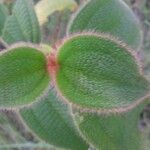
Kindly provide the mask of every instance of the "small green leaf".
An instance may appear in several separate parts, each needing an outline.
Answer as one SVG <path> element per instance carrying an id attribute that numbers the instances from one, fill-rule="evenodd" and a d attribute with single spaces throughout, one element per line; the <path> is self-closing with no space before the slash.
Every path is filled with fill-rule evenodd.
<path id="1" fill-rule="evenodd" d="M 45 55 L 41 52 L 35 49 L 36 48 L 31 48 L 27 46 L 18 46 L 15 48 L 11 48 L 11 50 L 5 51 L 4 52 L 0 54 L 0 108 L 11 108 L 15 107 L 20 106 L 34 102 L 37 98 L 41 96 L 46 88 L 48 87 L 49 81 L 49 74 L 47 73 L 46 66 L 47 65 Z"/>
<path id="2" fill-rule="evenodd" d="M 83 140 L 80 136 L 74 124 L 74 120 L 72 118 L 71 112 L 69 107 L 60 102 L 59 100 L 54 93 L 54 91 L 49 91 L 48 96 L 47 96 L 37 103 L 30 108 L 23 108 L 20 112 L 21 115 L 26 124 L 34 131 L 36 135 L 40 137 L 43 140 L 57 147 L 73 150 L 87 150 L 88 146 Z"/>
<path id="3" fill-rule="evenodd" d="M 0 34 L 1 36 L 2 32 L 6 19 L 8 15 L 8 12 L 6 8 L 3 4 L 0 3 Z"/>
<path id="4" fill-rule="evenodd" d="M 35 8 L 37 15 L 40 25 L 44 24 L 47 20 L 48 16 L 52 14 L 52 13 L 56 11 L 60 11 L 67 8 L 71 9 L 71 10 L 75 8 L 76 6 L 77 8 L 77 5 L 75 1 L 73 0 L 43 0 L 39 1 L 35 7 Z"/>
<path id="5" fill-rule="evenodd" d="M 136 101 L 140 102 L 145 95 L 150 91 L 150 84 L 142 77 L 139 66 L 138 61 L 133 57 L 136 57 L 130 49 L 122 43 L 108 36 L 104 35 L 100 35 L 89 33 L 82 33 L 84 34 L 79 34 L 72 37 L 63 43 L 59 48 L 56 59 L 58 68 L 55 75 L 54 80 L 56 81 L 56 85 L 60 94 L 66 101 L 83 110 L 95 111 L 100 110 L 117 110 L 115 109 L 124 110 L 121 108 L 132 107 Z"/>
<path id="6" fill-rule="evenodd" d="M 90 1 L 80 8 L 76 14 L 73 17 L 69 24 L 68 31 L 69 35 L 71 33 L 85 31 L 91 31 L 102 32 L 110 34 L 119 38 L 126 43 L 136 50 L 140 48 L 142 40 L 141 29 L 140 31 L 139 23 L 137 19 L 131 10 L 125 3 L 123 0 L 90 0 Z"/>
<path id="7" fill-rule="evenodd" d="M 40 48 L 45 55 L 49 55 L 52 49 L 53 48 L 46 44 L 42 44 L 41 43 Z"/>
<path id="8" fill-rule="evenodd" d="M 17 0 L 13 9 L 12 15 L 7 18 L 3 33 L 2 38 L 9 44 L 15 43 L 19 41 L 30 42 L 34 43 L 38 43 L 41 41 L 41 37 L 40 33 L 39 24 L 36 15 L 34 11 L 33 5 L 31 0 Z"/>
<path id="9" fill-rule="evenodd" d="M 89 141 L 98 149 L 96 150 L 145 150 L 147 149 L 143 149 L 145 142 L 143 139 L 139 124 L 140 118 L 140 114 L 144 107 L 147 102 L 146 102 L 133 109 L 133 110 L 123 114 L 119 114 L 115 115 L 114 114 L 108 115 L 100 115 L 85 113 L 80 113 L 76 114 L 76 120 L 78 124 L 79 128 L 82 133 L 87 139 Z"/>

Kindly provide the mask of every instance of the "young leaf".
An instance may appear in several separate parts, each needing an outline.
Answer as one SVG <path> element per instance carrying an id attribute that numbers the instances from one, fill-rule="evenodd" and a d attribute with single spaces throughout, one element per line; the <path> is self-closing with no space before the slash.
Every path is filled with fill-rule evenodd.
<path id="1" fill-rule="evenodd" d="M 144 142 L 142 138 L 142 134 L 139 126 L 139 122 L 140 114 L 147 102 L 140 105 L 127 113 L 121 114 L 116 115 L 112 114 L 108 116 L 106 115 L 100 115 L 85 113 L 80 113 L 76 114 L 76 120 L 78 124 L 79 128 L 82 133 L 87 139 L 89 141 L 97 148 L 97 150 L 145 150 L 143 149 L 144 145 Z"/>
<path id="2" fill-rule="evenodd" d="M 53 91 L 49 91 L 48 96 L 44 98 L 30 108 L 24 108 L 20 110 L 20 114 L 25 122 L 32 131 L 42 139 L 51 144 L 57 147 L 73 150 L 87 150 L 88 146 L 83 140 L 80 136 L 74 124 L 74 119 L 73 121 L 69 106 L 65 105 L 60 102 L 56 96 Z"/>
<path id="3" fill-rule="evenodd" d="M 70 34 L 71 33 L 85 31 L 92 31 L 108 33 L 119 38 L 121 40 L 125 42 L 133 48 L 135 49 L 140 48 L 142 40 L 141 33 L 138 20 L 137 19 L 134 15 L 133 13 L 123 0 L 90 0 L 90 1 L 85 4 L 84 4 L 72 18 L 72 19 L 69 24 L 68 29 L 68 33 Z"/>
<path id="4" fill-rule="evenodd" d="M 52 49 L 53 48 L 46 44 L 42 44 L 41 43 L 40 48 L 45 55 L 49 55 Z"/>
<path id="5" fill-rule="evenodd" d="M 0 3 L 0 36 L 2 33 L 2 29 L 3 31 L 4 24 L 8 15 L 8 12 L 6 8 L 3 4 Z"/>
<path id="6" fill-rule="evenodd" d="M 46 64 L 46 59 L 43 53 L 33 48 L 26 46 L 20 46 L 15 48 L 11 48 L 11 50 L 5 51 L 4 52 L 0 54 L 0 108 L 11 108 L 15 107 L 20 106 L 34 102 L 43 92 L 48 86 L 49 82 L 49 75 L 47 72 L 46 68 L 47 62 Z"/>
<path id="7" fill-rule="evenodd" d="M 36 16 L 35 12 L 34 11 L 33 5 L 31 0 L 17 0 L 13 9 L 12 15 L 7 18 L 3 33 L 2 38 L 9 44 L 15 43 L 18 41 L 30 42 L 35 43 L 39 43 L 41 39 L 40 31 L 38 22 Z"/>
<path id="8" fill-rule="evenodd" d="M 142 101 L 144 96 L 149 93 L 150 89 L 150 84 L 142 77 L 139 66 L 138 61 L 133 57 L 136 57 L 130 49 L 122 43 L 116 40 L 109 36 L 105 35 L 100 35 L 88 33 L 81 34 L 75 35 L 66 41 L 59 47 L 58 52 L 56 56 L 56 62 L 50 58 L 50 72 L 56 84 L 57 89 L 59 93 L 63 98 L 66 101 L 73 104 L 73 106 L 80 108 L 81 110 L 94 111 L 111 111 L 118 110 L 123 111 L 127 108 L 132 108 L 138 103 Z"/>
<path id="9" fill-rule="evenodd" d="M 48 0 L 42 0 L 40 1 L 39 1 L 35 7 L 35 8 L 37 15 L 40 25 L 44 24 L 47 20 L 48 16 L 52 14 L 52 13 L 56 11 L 60 11 L 66 8 L 68 8 L 72 10 L 73 9 L 76 7 L 77 7 L 77 5 L 75 1 L 73 0 L 56 0 L 52 1 Z"/>

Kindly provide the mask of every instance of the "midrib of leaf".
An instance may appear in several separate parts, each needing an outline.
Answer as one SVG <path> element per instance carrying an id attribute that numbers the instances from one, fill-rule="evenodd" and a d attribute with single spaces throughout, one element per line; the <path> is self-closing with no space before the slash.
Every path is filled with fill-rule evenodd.
<path id="1" fill-rule="evenodd" d="M 20 26 L 19 21 L 16 15 L 15 14 L 14 12 L 13 16 L 17 19 L 15 19 L 19 27 L 17 28 L 20 30 L 20 34 L 21 33 L 23 38 L 28 41 L 27 37 L 26 39 L 26 34 L 21 28 L 21 24 Z"/>
<path id="2" fill-rule="evenodd" d="M 68 111 L 68 114 L 70 114 L 69 117 L 72 117 L 72 123 L 71 123 L 68 121 L 68 122 L 66 122 L 67 119 L 63 117 L 63 115 L 61 115 L 61 111 L 59 111 L 59 109 L 57 110 L 56 107 L 54 106 L 55 104 L 51 103 L 52 106 L 52 105 L 56 113 L 56 111 L 59 117 L 61 118 L 61 120 L 63 120 L 67 127 L 71 128 L 71 129 L 74 128 L 77 133 L 77 130 L 75 124 L 74 124 L 73 116 L 70 116 L 73 115 L 71 113 L 72 113 L 71 110 L 69 110 L 70 109 L 71 109 L 70 106 L 67 105 L 66 104 L 62 103 L 62 105 L 66 105 L 66 107 L 68 107 L 68 110 L 67 111 Z M 60 100 L 59 100 L 60 101 Z M 70 111 L 70 112 L 69 112 Z M 81 137 L 81 136 L 80 136 Z"/>
<path id="3" fill-rule="evenodd" d="M 1 12 L 0 17 L 1 17 L 0 20 L 1 20 L 0 25 L 0 36 L 1 36 L 5 23 L 7 18 L 9 14 L 8 15 L 8 10 L 3 3 L 0 3 L 0 14 Z"/>
<path id="4" fill-rule="evenodd" d="M 7 30 L 5 30 L 6 33 L 8 33 L 10 37 L 12 37 L 13 40 L 16 40 L 14 34 L 11 34 L 11 32 Z M 13 16 L 8 16 L 12 18 L 7 18 L 10 19 L 13 18 Z M 5 24 L 7 23 L 7 19 Z M 5 27 L 4 27 L 5 28 Z M 3 30 L 4 31 L 4 30 Z"/>
<path id="5" fill-rule="evenodd" d="M 102 75 L 104 76 L 100 76 L 100 77 L 96 79 L 100 80 L 98 82 L 102 80 L 103 81 L 109 81 L 110 79 L 110 83 L 114 85 L 115 86 L 121 85 L 122 82 L 123 84 L 124 85 L 132 87 L 130 82 L 120 81 L 117 80 L 117 79 L 110 77 L 112 78 Z M 72 79 L 68 78 L 68 77 L 62 70 L 63 74 L 64 78 L 65 76 L 66 81 L 67 81 L 71 84 L 72 84 L 73 87 L 76 87 L 76 83 L 72 82 Z M 82 74 L 86 77 L 88 77 L 81 72 L 85 72 L 81 70 L 83 69 L 73 69 L 79 72 L 78 73 Z M 91 81 L 93 81 L 97 82 L 97 80 L 91 76 L 88 76 L 89 82 L 91 78 Z M 140 79 L 142 77 L 139 76 L 135 77 Z M 147 92 L 146 91 L 145 95 L 149 94 Z M 84 91 L 84 87 L 82 88 L 83 90 L 82 93 Z M 133 82 L 135 82 L 135 83 L 139 80 L 137 80 Z M 67 68 L 70 69 L 71 65 L 70 67 Z M 80 87 L 81 89 L 81 86 Z M 92 95 L 92 92 L 91 93 Z M 94 95 L 93 96 L 94 98 Z"/>
<path id="6" fill-rule="evenodd" d="M 30 12 L 32 12 L 29 10 L 32 10 L 32 7 L 29 5 L 28 4 L 25 0 L 24 3 L 27 7 L 26 6 L 27 11 L 26 11 L 28 14 L 29 20 L 31 21 L 29 21 L 32 28 L 31 29 L 31 34 L 33 42 L 35 39 L 34 40 L 35 35 L 33 34 L 36 33 L 32 30 L 34 30 L 34 26 L 32 22 L 32 17 L 30 16 L 32 16 Z M 29 2 L 31 3 L 33 2 Z M 32 5 L 33 4 L 31 4 L 31 5 Z M 34 8 L 33 7 L 33 9 L 34 9 Z"/>
<path id="7" fill-rule="evenodd" d="M 33 26 L 30 12 L 29 8 L 30 6 L 27 5 L 29 4 L 25 1 L 24 2 L 25 6 L 27 6 L 29 7 L 27 7 L 26 7 L 27 11 L 26 11 L 28 14 L 29 20 L 31 21 L 29 21 L 32 28 L 31 27 L 31 32 L 32 40 L 34 40 L 34 37 L 33 32 L 34 34 L 33 30 L 34 26 Z"/>
<path id="8" fill-rule="evenodd" d="M 12 11 L 12 15 L 7 18 L 4 28 L 2 36 L 5 41 L 9 44 L 12 44 L 18 41 L 30 42 L 35 43 L 40 43 L 40 30 L 38 21 L 36 15 L 34 11 L 34 7 L 31 7 L 34 5 L 29 5 L 33 3 L 32 2 L 27 0 L 16 0 L 15 4 Z M 13 23 L 14 25 L 14 26 L 12 25 Z"/>
<path id="9" fill-rule="evenodd" d="M 109 79 L 112 83 L 113 80 L 113 83 L 117 83 L 119 81 L 117 79 L 112 77 L 110 78 L 110 75 L 109 77 L 105 75 L 102 75 L 98 78 L 96 75 L 95 77 L 91 76 L 88 75 L 89 81 L 90 79 L 94 81 L 94 80 L 97 81 L 95 80 L 101 78 L 103 80 L 109 81 Z M 80 69 L 74 68 L 72 70 L 73 70 L 79 73 L 80 74 L 81 74 L 86 77 L 88 76 L 85 74 L 84 73 L 84 69 Z M 131 84 L 123 81 L 120 81 L 120 83 L 126 83 L 126 85 L 130 85 Z M 66 64 L 65 67 L 66 65 L 69 71 L 70 70 L 72 69 L 69 68 L 73 67 L 68 65 L 68 67 Z M 63 73 L 66 78 L 67 79 L 69 80 L 67 81 L 71 81 L 64 73 L 62 70 Z M 140 76 L 136 76 L 136 78 L 140 78 Z"/>
<path id="10" fill-rule="evenodd" d="M 56 113 L 59 118 L 59 121 L 64 123 L 66 126 L 67 127 L 70 129 L 72 129 L 72 126 L 71 126 L 66 122 L 62 116 L 60 111 L 55 108 L 54 104 L 49 102 L 50 101 L 45 101 L 48 103 L 46 104 L 53 107 L 53 111 L 55 112 L 55 115 Z M 41 127 L 42 128 L 46 129 L 39 121 L 37 118 L 39 117 L 35 114 L 37 113 L 34 113 L 34 105 L 33 107 L 32 113 L 33 112 L 32 114 L 34 115 L 36 121 L 39 122 L 39 123 Z M 75 127 L 74 125 L 74 129 L 77 131 Z M 77 135 L 76 133 L 75 137 Z M 50 108 L 50 107 L 49 106 L 49 108 Z"/>

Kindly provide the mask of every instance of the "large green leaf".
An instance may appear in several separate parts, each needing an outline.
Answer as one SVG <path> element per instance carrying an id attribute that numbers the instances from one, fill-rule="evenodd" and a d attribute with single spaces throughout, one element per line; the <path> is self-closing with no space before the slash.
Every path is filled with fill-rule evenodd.
<path id="1" fill-rule="evenodd" d="M 144 102 L 143 104 L 128 112 L 123 114 L 119 114 L 115 115 L 116 114 L 106 115 L 100 115 L 85 113 L 80 113 L 76 114 L 76 119 L 80 129 L 82 133 L 87 139 L 89 141 L 98 149 L 96 150 L 145 150 L 144 140 L 142 136 L 142 131 L 140 128 L 139 123 L 140 119 L 140 114 L 145 105 Z"/>
<path id="2" fill-rule="evenodd" d="M 42 0 L 40 1 L 36 4 L 35 8 L 37 15 L 40 25 L 44 24 L 47 20 L 49 15 L 50 15 L 54 12 L 56 11 L 60 11 L 67 8 L 72 10 L 73 9 L 76 7 L 77 7 L 77 5 L 75 1 L 73 0 Z"/>
<path id="3" fill-rule="evenodd" d="M 0 3 L 0 36 L 2 33 L 2 29 L 3 31 L 4 24 L 8 15 L 8 12 L 6 8 L 3 4 Z"/>
<path id="4" fill-rule="evenodd" d="M 20 113 L 22 117 L 25 122 L 33 132 L 35 132 L 37 136 L 49 143 L 57 147 L 73 150 L 87 150 L 88 146 L 83 140 L 80 136 L 74 124 L 74 120 L 72 118 L 71 112 L 69 107 L 61 103 L 54 93 L 54 91 L 49 91 L 48 96 L 47 96 L 37 103 L 31 107 L 20 110 Z"/>
<path id="5" fill-rule="evenodd" d="M 128 47 L 112 38 L 103 34 L 104 35 L 96 35 L 88 33 L 85 33 L 80 35 L 79 34 L 72 37 L 63 43 L 59 48 L 56 59 L 57 61 L 54 66 L 54 68 L 49 68 L 52 73 L 55 71 L 55 75 L 54 79 L 56 83 L 57 88 L 64 100 L 83 110 L 94 111 L 103 111 L 107 110 L 111 111 L 119 109 L 120 110 L 124 110 L 124 108 L 129 108 L 133 107 L 138 103 L 143 100 L 143 98 L 150 90 L 150 84 L 142 77 L 139 66 L 138 61 L 133 57 L 137 57 L 133 53 Z M 52 59 L 51 65 L 54 64 Z"/>
<path id="6" fill-rule="evenodd" d="M 40 31 L 39 26 L 36 15 L 35 14 L 32 2 L 32 0 L 17 0 L 13 9 L 12 15 L 7 18 L 3 33 L 2 38 L 9 44 L 15 43 L 18 41 L 22 41 L 35 43 L 39 43 L 41 39 Z"/>
<path id="7" fill-rule="evenodd" d="M 31 48 L 27 46 L 20 46 L 15 48 L 11 48 L 11 50 L 5 51 L 0 54 L 0 108 L 10 108 L 23 105 L 28 104 L 35 101 L 36 99 L 42 95 L 44 90 L 48 87 L 49 81 L 49 74 L 47 73 L 46 66 L 46 59 L 44 54 L 34 48 Z"/>
<path id="8" fill-rule="evenodd" d="M 133 48 L 137 49 L 141 46 L 142 38 L 141 32 L 138 21 L 131 10 L 130 9 L 125 3 L 123 0 L 90 0 L 89 2 L 80 8 L 76 14 L 73 17 L 69 24 L 68 31 L 69 35 L 71 33 L 83 31 L 92 31 L 108 33 L 117 37 L 121 40 L 125 42 Z"/>

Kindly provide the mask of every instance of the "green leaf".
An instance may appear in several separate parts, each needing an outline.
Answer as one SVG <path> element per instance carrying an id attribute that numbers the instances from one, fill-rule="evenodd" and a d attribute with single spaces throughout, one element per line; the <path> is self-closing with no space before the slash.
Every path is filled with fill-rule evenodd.
<path id="1" fill-rule="evenodd" d="M 59 100 L 54 93 L 54 91 L 49 91 L 48 96 L 47 96 L 37 103 L 30 108 L 25 108 L 19 111 L 23 119 L 30 129 L 35 132 L 36 135 L 47 142 L 57 147 L 73 150 L 87 150 L 88 148 L 87 144 L 86 144 L 80 136 L 78 132 L 74 123 L 74 119 L 73 121 L 72 116 L 69 106 L 65 105 L 59 101 Z"/>
<path id="2" fill-rule="evenodd" d="M 52 49 L 53 48 L 46 44 L 41 44 L 40 46 L 40 50 L 41 49 L 44 54 L 45 52 L 45 55 L 49 55 Z"/>
<path id="3" fill-rule="evenodd" d="M 127 108 L 132 108 L 138 103 L 142 101 L 144 96 L 148 94 L 150 90 L 150 85 L 147 80 L 142 77 L 138 62 L 134 57 L 136 57 L 130 49 L 122 43 L 116 40 L 111 37 L 104 35 L 100 35 L 88 33 L 82 33 L 84 34 L 79 34 L 72 37 L 63 43 L 59 48 L 56 57 L 57 62 L 56 63 L 57 67 L 52 65 L 54 65 L 53 60 L 50 61 L 51 68 L 49 68 L 51 73 L 55 71 L 54 75 L 54 79 L 56 83 L 57 88 L 60 93 L 59 93 L 64 99 L 66 101 L 73 104 L 73 106 L 80 108 L 81 110 L 94 111 L 103 111 L 107 110 L 111 111 L 118 110 L 122 111 Z M 57 70 L 54 69 L 57 68 Z"/>
<path id="4" fill-rule="evenodd" d="M 52 0 L 54 1 L 50 0 L 43 0 L 39 1 L 35 7 L 35 8 L 37 15 L 40 25 L 44 24 L 47 20 L 48 16 L 50 16 L 53 12 L 58 11 L 59 11 L 63 10 L 67 8 L 72 10 L 73 9 L 77 7 L 77 5 L 75 1 L 73 0 Z"/>
<path id="5" fill-rule="evenodd" d="M 11 49 L 0 54 L 0 107 L 3 108 L 11 108 L 15 107 L 20 106 L 34 102 L 35 100 L 44 94 L 44 90 L 48 87 L 49 81 L 49 75 L 46 69 L 46 64 L 47 66 L 45 55 L 41 52 L 35 49 L 28 46 L 18 46 L 15 48 L 11 48 Z"/>
<path id="6" fill-rule="evenodd" d="M 125 42 L 133 48 L 135 49 L 139 49 L 141 45 L 142 39 L 141 31 L 139 25 L 139 23 L 137 19 L 134 15 L 130 8 L 127 6 L 123 0 L 91 0 L 85 4 L 79 9 L 75 15 L 73 15 L 72 19 L 69 24 L 68 28 L 68 32 L 69 34 L 77 32 L 86 31 L 92 30 L 92 31 L 108 33 L 109 34 L 117 37 L 121 40 Z"/>
<path id="7" fill-rule="evenodd" d="M 145 144 L 143 139 L 141 130 L 139 125 L 140 119 L 140 114 L 143 109 L 145 105 L 145 103 L 144 103 L 139 106 L 133 109 L 133 110 L 123 114 L 119 114 L 115 115 L 116 114 L 106 115 L 100 115 L 85 113 L 80 113 L 76 114 L 76 120 L 78 124 L 79 128 L 82 133 L 87 139 L 89 141 L 98 149 L 96 150 L 147 150 L 145 149 L 144 148 L 144 144 Z"/>
<path id="8" fill-rule="evenodd" d="M 13 9 L 12 15 L 8 17 L 4 28 L 3 34 L 2 36 L 5 41 L 9 44 L 15 43 L 19 41 L 30 42 L 34 43 L 38 43 L 41 41 L 41 37 L 40 32 L 38 21 L 34 10 L 33 5 L 31 0 L 17 0 Z"/>
<path id="9" fill-rule="evenodd" d="M 6 8 L 3 4 L 0 3 L 0 36 L 2 33 L 2 29 L 3 31 L 4 24 L 8 15 L 8 12 Z"/>

